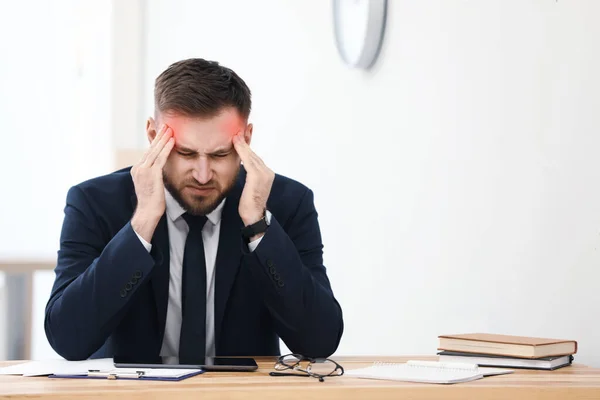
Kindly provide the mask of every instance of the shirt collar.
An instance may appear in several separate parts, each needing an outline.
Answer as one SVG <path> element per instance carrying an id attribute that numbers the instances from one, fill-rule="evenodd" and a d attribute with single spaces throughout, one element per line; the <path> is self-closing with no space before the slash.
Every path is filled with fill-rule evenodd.
<path id="1" fill-rule="evenodd" d="M 164 190 L 165 194 L 166 208 L 166 212 L 169 218 L 174 222 L 183 215 L 186 211 L 174 197 L 171 194 L 166 188 Z M 225 199 L 223 199 L 219 205 L 210 213 L 206 215 L 207 219 L 214 225 L 217 225 L 221 221 L 223 206 L 224 208 Z"/>

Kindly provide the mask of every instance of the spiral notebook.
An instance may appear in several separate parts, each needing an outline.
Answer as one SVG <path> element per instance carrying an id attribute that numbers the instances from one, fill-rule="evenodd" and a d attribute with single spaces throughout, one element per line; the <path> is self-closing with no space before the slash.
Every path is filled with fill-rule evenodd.
<path id="1" fill-rule="evenodd" d="M 391 363 L 377 362 L 368 367 L 350 370 L 346 371 L 345 376 L 370 379 L 393 380 L 411 382 L 443 384 L 449 384 L 472 381 L 488 376 L 512 373 L 514 370 L 495 368 L 485 368 L 479 367 L 475 364 L 456 363 L 452 363 L 429 361 L 409 361 L 406 363 Z"/>

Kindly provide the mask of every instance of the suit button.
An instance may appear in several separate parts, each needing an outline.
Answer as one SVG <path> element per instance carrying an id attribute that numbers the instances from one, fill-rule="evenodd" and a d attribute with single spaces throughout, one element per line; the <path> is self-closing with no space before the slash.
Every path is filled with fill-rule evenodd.
<path id="1" fill-rule="evenodd" d="M 269 267 L 273 267 L 273 261 L 269 259 L 267 259 L 267 266 Z"/>
<path id="2" fill-rule="evenodd" d="M 280 275 L 278 274 L 276 272 L 273 276 L 276 281 L 279 281 L 280 279 Z"/>
<path id="3" fill-rule="evenodd" d="M 134 278 L 139 279 L 143 276 L 142 272 L 140 270 L 136 270 L 134 274 Z"/>
<path id="4" fill-rule="evenodd" d="M 270 267 L 270 268 L 269 270 L 272 275 L 273 275 L 277 272 L 276 271 L 274 267 Z"/>
<path id="5" fill-rule="evenodd" d="M 284 286 L 284 282 L 280 280 L 277 282 L 277 283 L 279 287 L 283 287 Z"/>
<path id="6" fill-rule="evenodd" d="M 123 288 L 120 292 L 120 296 L 123 298 L 127 296 L 127 291 L 124 289 Z"/>
<path id="7" fill-rule="evenodd" d="M 126 292 L 127 291 L 130 291 L 133 287 L 131 283 L 127 283 L 125 287 Z"/>
<path id="8" fill-rule="evenodd" d="M 137 284 L 138 280 L 139 279 L 137 279 L 134 277 L 133 277 L 130 282 L 132 285 L 133 285 Z"/>

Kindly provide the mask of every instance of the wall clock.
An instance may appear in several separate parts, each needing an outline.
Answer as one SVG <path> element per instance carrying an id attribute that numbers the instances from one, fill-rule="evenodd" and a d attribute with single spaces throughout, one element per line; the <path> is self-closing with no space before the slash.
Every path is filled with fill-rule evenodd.
<path id="1" fill-rule="evenodd" d="M 337 49 L 344 62 L 350 67 L 367 69 L 375 63 L 383 40 L 386 21 L 387 0 L 333 0 L 333 8 L 334 30 Z"/>

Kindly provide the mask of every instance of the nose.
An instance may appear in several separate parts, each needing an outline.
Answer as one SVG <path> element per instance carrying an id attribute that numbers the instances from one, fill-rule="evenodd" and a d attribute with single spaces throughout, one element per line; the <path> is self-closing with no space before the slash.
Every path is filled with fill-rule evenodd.
<path id="1" fill-rule="evenodd" d="M 204 156 L 200 156 L 196 161 L 193 171 L 193 176 L 196 181 L 201 184 L 205 184 L 209 182 L 212 178 L 212 170 L 208 158 Z"/>

